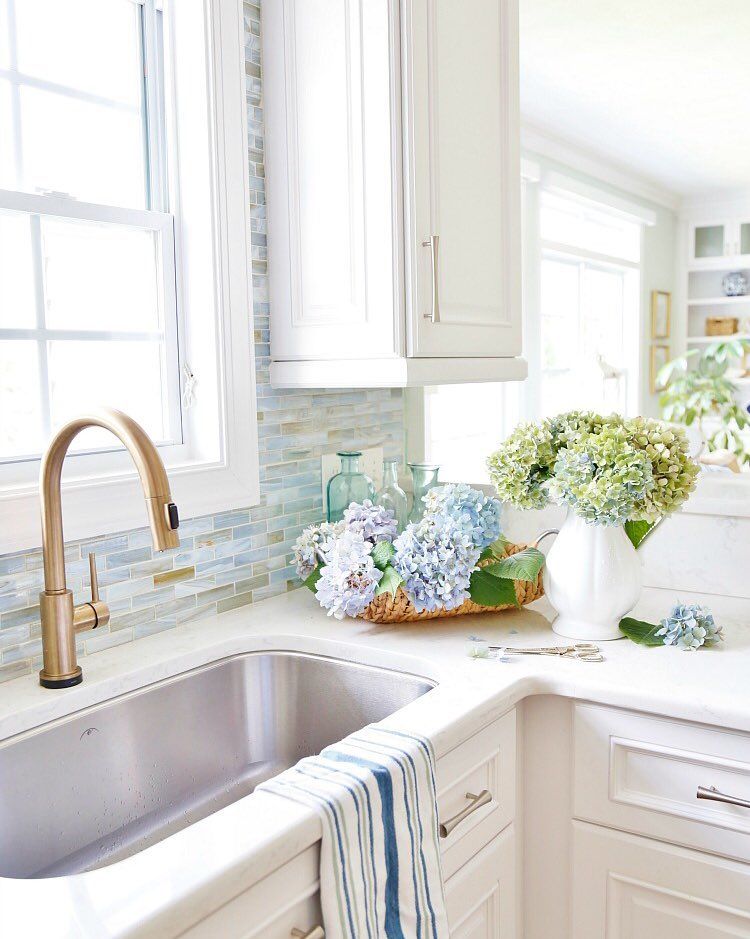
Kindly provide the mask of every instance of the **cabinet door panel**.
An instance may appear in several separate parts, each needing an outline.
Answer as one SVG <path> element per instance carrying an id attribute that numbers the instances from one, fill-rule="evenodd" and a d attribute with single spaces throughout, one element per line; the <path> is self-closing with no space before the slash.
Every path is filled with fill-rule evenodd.
<path id="1" fill-rule="evenodd" d="M 393 160 L 391 54 L 392 15 L 390 5 L 379 0 L 270 0 L 263 4 L 264 78 L 269 213 L 269 271 L 274 323 L 270 334 L 274 359 L 337 358 L 390 355 L 400 351 L 398 267 L 395 263 L 395 213 Z"/>
<path id="2" fill-rule="evenodd" d="M 517 13 L 514 0 L 464 0 L 459 5 L 448 0 L 413 0 L 410 39 L 411 60 L 405 81 L 411 80 L 412 131 L 415 225 L 410 235 L 416 293 L 411 306 L 411 342 L 416 356 L 507 356 L 520 354 L 520 173 L 518 149 Z M 423 244 L 436 234 L 439 239 L 436 250 Z"/>
<path id="3" fill-rule="evenodd" d="M 577 939 L 663 939 L 674 936 L 680 939 L 750 939 L 750 868 L 739 863 L 712 857 L 670 845 L 582 823 L 574 823 L 572 933 Z"/>
<path id="4" fill-rule="evenodd" d="M 452 939 L 517 939 L 516 899 L 516 861 L 514 828 L 510 825 L 446 882 L 446 906 Z"/>

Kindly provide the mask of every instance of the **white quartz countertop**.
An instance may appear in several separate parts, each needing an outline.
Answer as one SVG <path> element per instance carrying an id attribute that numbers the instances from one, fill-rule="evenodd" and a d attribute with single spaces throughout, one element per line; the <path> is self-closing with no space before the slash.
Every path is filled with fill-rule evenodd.
<path id="1" fill-rule="evenodd" d="M 711 605 L 718 621 L 724 624 L 726 641 L 717 647 L 690 653 L 670 648 L 642 648 L 626 640 L 601 644 L 606 661 L 595 663 L 540 657 L 513 657 L 509 662 L 466 657 L 466 638 L 473 633 L 501 646 L 564 643 L 550 631 L 551 609 L 544 599 L 522 610 L 391 626 L 327 618 L 308 591 L 301 590 L 85 657 L 83 685 L 57 692 L 39 687 L 35 675 L 0 684 L 0 746 L 14 736 L 112 698 L 225 657 L 256 650 L 299 650 L 410 672 L 435 680 L 437 687 L 387 719 L 389 724 L 430 736 L 439 757 L 530 694 L 558 694 L 750 732 L 750 601 L 723 601 L 718 596 Z M 266 793 L 254 793 L 131 857 L 85 874 L 42 880 L 0 879 L 0 920 L 9 935 L 103 939 L 110 937 L 172 937 L 247 888 L 320 838 L 319 820 L 307 809 Z M 654 622 L 677 598 L 666 591 L 647 590 L 635 614 Z M 54 779 L 54 766 L 38 768 Z"/>

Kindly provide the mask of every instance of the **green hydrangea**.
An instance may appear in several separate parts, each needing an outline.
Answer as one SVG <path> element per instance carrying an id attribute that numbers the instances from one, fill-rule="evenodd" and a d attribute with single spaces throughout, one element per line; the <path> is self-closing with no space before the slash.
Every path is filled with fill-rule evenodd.
<path id="1" fill-rule="evenodd" d="M 676 509 L 694 488 L 699 467 L 689 458 L 687 438 L 681 428 L 676 429 L 656 420 L 645 418 L 625 419 L 615 414 L 605 417 L 594 413 L 573 411 L 539 422 L 519 425 L 488 461 L 491 479 L 501 499 L 523 509 L 541 509 L 551 502 L 568 505 L 581 517 L 592 523 L 618 525 L 628 520 L 644 520 L 652 523 Z"/>

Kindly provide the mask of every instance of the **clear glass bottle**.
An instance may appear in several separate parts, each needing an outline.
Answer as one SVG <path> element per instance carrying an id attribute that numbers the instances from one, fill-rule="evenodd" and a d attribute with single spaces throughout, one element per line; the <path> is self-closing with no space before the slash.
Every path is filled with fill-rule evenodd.
<path id="1" fill-rule="evenodd" d="M 424 515 L 425 507 L 423 500 L 424 495 L 432 488 L 438 485 L 439 465 L 422 463 L 408 463 L 412 476 L 412 484 L 413 498 L 412 507 L 409 517 L 409 522 L 419 522 Z"/>
<path id="2" fill-rule="evenodd" d="M 375 490 L 372 480 L 359 469 L 360 451 L 342 451 L 337 453 L 341 461 L 341 470 L 327 482 L 327 518 L 329 522 L 336 522 L 342 520 L 345 509 L 353 502 L 360 503 L 367 499 L 374 500 Z"/>
<path id="3" fill-rule="evenodd" d="M 383 462 L 383 486 L 376 496 L 375 503 L 385 508 L 392 510 L 396 518 L 399 532 L 403 531 L 407 523 L 408 517 L 408 502 L 406 494 L 400 487 L 398 483 L 398 470 L 399 460 L 395 458 L 386 458 Z"/>

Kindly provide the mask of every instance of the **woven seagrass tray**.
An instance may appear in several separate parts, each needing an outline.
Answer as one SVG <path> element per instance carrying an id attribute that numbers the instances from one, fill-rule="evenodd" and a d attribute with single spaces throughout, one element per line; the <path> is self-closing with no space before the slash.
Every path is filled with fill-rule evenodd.
<path id="1" fill-rule="evenodd" d="M 471 613 L 492 612 L 518 608 L 511 604 L 496 606 L 484 606 L 467 599 L 460 606 L 450 610 L 440 609 L 433 611 L 417 612 L 403 589 L 399 588 L 395 597 L 390 592 L 377 596 L 363 612 L 361 618 L 376 623 L 392 623 L 413 622 L 437 618 L 452 617 Z M 515 589 L 519 607 L 532 602 L 543 596 L 542 575 L 540 571 L 536 582 L 514 580 Z M 506 549 L 506 556 L 515 554 L 528 546 L 523 544 L 507 544 Z M 480 562 L 480 567 L 491 561 Z"/>

